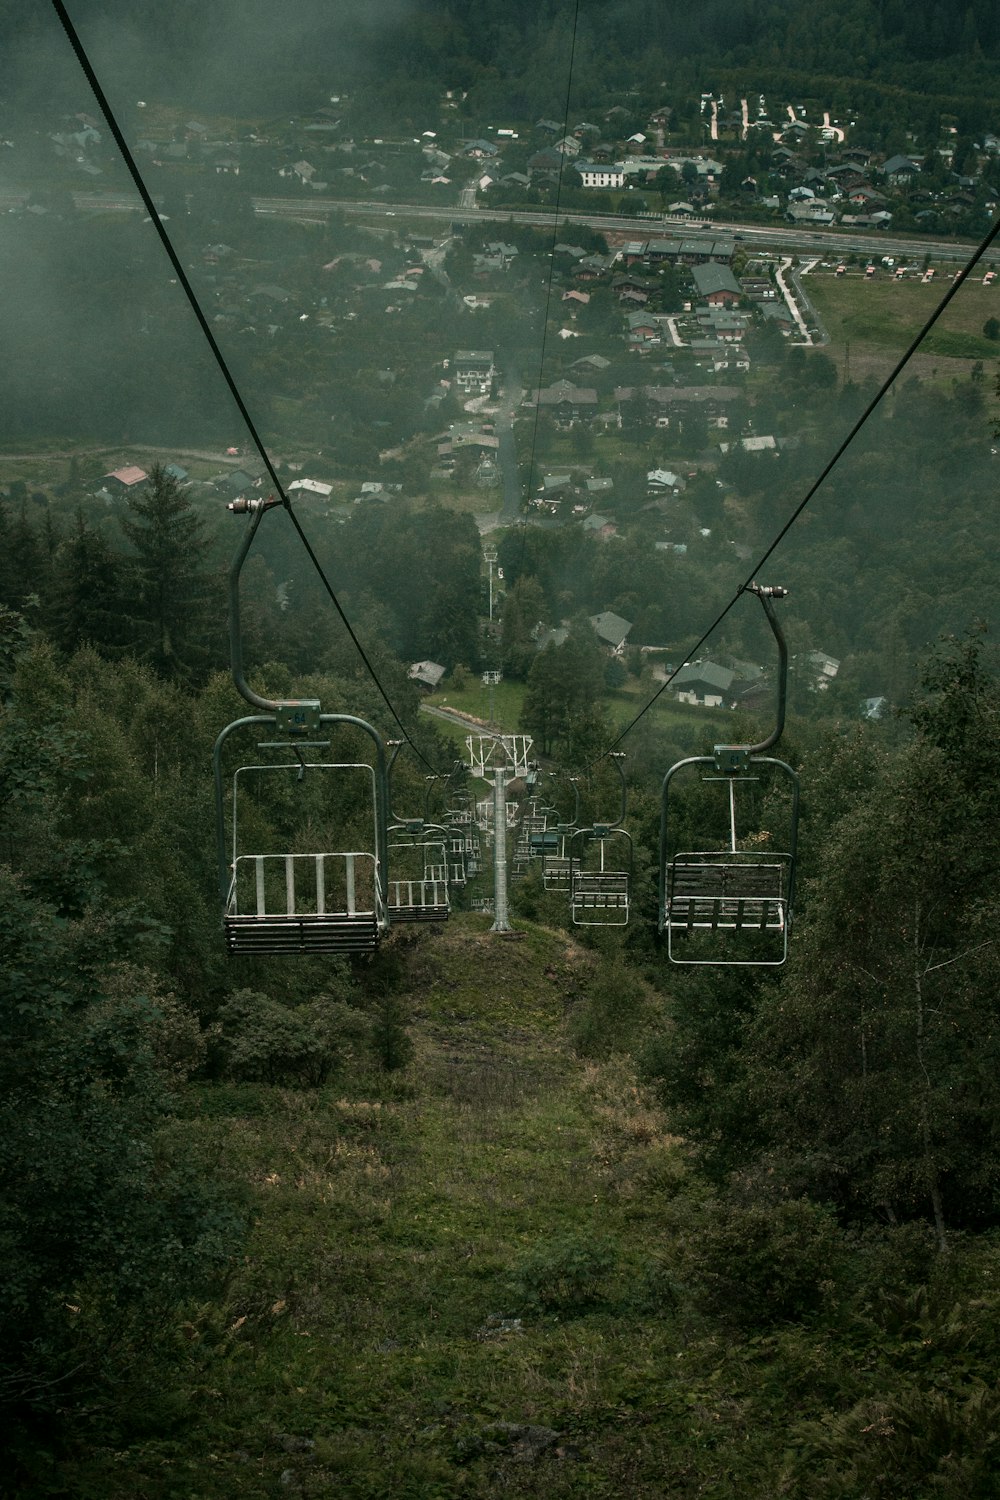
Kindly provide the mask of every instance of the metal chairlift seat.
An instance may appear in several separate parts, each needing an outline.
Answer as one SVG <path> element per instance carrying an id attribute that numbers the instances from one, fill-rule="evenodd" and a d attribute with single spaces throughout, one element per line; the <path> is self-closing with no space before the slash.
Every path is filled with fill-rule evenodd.
<path id="1" fill-rule="evenodd" d="M 229 568 L 229 637 L 233 684 L 243 699 L 260 712 L 228 724 L 218 735 L 213 751 L 219 891 L 226 948 L 233 955 L 277 955 L 369 952 L 376 948 L 388 924 L 386 896 L 386 842 L 389 800 L 385 747 L 378 732 L 363 720 L 347 714 L 323 714 L 316 699 L 271 700 L 250 687 L 244 671 L 240 600 L 240 574 L 262 519 L 279 501 L 239 498 L 228 509 L 251 517 Z M 256 740 L 266 725 L 279 739 L 259 746 L 266 759 L 236 768 L 230 784 L 222 759 L 237 749 L 240 735 L 252 730 Z M 282 791 L 276 802 L 255 818 L 252 793 L 248 817 L 241 816 L 250 776 Z M 334 818 L 322 793 L 329 781 L 350 775 L 354 782 Z M 362 760 L 332 754 L 330 736 L 345 734 L 352 751 L 359 735 L 363 748 Z M 354 832 L 337 837 L 334 825 L 346 806 Z M 288 791 L 308 778 L 307 795 L 298 802 Z"/>
<path id="2" fill-rule="evenodd" d="M 591 829 L 577 830 L 572 841 L 569 872 L 570 908 L 574 925 L 594 926 L 598 925 L 625 926 L 629 920 L 632 855 L 631 837 L 623 829 L 601 825 Z"/>
<path id="3" fill-rule="evenodd" d="M 238 855 L 230 896 L 223 919 L 227 950 L 232 954 L 272 954 L 364 952 L 376 949 L 385 925 L 378 900 L 358 899 L 359 882 L 373 892 L 376 886 L 373 857 L 362 851 L 312 854 Z M 268 899 L 268 887 L 272 882 L 272 869 L 284 884 L 284 901 Z M 248 873 L 253 883 L 254 900 L 241 899 L 240 890 Z M 358 882 L 366 863 L 373 867 Z"/>
<path id="4" fill-rule="evenodd" d="M 617 820 L 574 829 L 569 840 L 569 894 L 571 918 L 576 926 L 626 926 L 629 920 L 633 851 L 631 835 L 622 827 L 626 809 L 626 783 L 622 763 L 625 756 L 620 752 L 611 752 L 609 757 L 620 779 L 621 811 Z"/>
<path id="5" fill-rule="evenodd" d="M 573 816 L 568 820 L 559 816 L 555 809 L 555 822 L 547 831 L 547 839 L 542 855 L 542 867 L 543 885 L 545 889 L 568 891 L 571 883 L 572 863 L 570 855 L 570 841 L 577 827 L 580 805 L 580 796 L 576 777 L 570 777 L 569 781 L 573 791 L 575 806 Z"/>
<path id="6" fill-rule="evenodd" d="M 389 831 L 388 909 L 391 922 L 439 921 L 447 919 L 450 911 L 449 886 L 449 866 L 447 854 L 447 834 L 444 829 L 421 827 L 419 831 L 405 825 Z"/>
<path id="7" fill-rule="evenodd" d="M 324 726 L 347 723 L 360 727 L 373 737 L 378 748 L 372 762 L 331 759 L 329 743 L 286 739 L 257 745 L 258 753 L 272 751 L 280 758 L 237 765 L 227 794 L 221 755 L 230 735 L 248 726 L 284 726 L 276 716 L 256 716 L 239 720 L 224 729 L 217 740 L 214 755 L 223 929 L 227 951 L 233 955 L 272 955 L 370 952 L 376 948 L 388 924 L 384 879 L 384 798 L 380 796 L 380 741 L 372 728 L 347 715 L 316 715 L 316 723 Z M 349 777 L 358 807 L 358 823 L 371 831 L 359 847 L 355 836 L 347 847 L 339 846 L 329 835 L 301 831 L 292 848 L 279 846 L 289 836 L 259 832 L 255 818 L 243 815 L 244 803 L 258 792 L 287 800 L 289 788 L 308 778 L 311 784 L 318 775 L 326 786 Z"/>
<path id="8" fill-rule="evenodd" d="M 696 951 L 686 950 L 679 939 L 687 939 L 695 932 L 732 934 L 753 939 L 752 934 L 766 934 L 775 940 L 768 951 L 745 944 L 743 954 L 745 962 L 780 965 L 787 957 L 790 922 L 792 855 L 733 849 L 722 851 L 680 852 L 673 857 L 667 866 L 662 927 L 667 932 L 668 956 L 675 962 L 718 962 L 716 954 L 699 956 Z"/>
<path id="9" fill-rule="evenodd" d="M 783 729 L 787 678 L 787 649 L 770 600 L 785 593 L 783 589 L 748 588 L 760 598 L 779 649 L 777 725 L 767 738 L 755 745 L 717 745 L 713 755 L 687 758 L 672 766 L 664 778 L 661 813 L 659 931 L 666 934 L 668 957 L 672 963 L 726 966 L 779 966 L 787 960 L 793 907 L 798 813 L 798 776 L 786 763 L 763 753 L 776 745 Z M 692 773 L 725 789 L 728 800 L 729 846 L 692 851 L 675 847 L 674 826 L 680 799 L 674 784 L 676 776 L 690 781 Z M 745 804 L 756 799 L 749 816 Z M 767 831 L 759 826 L 766 819 Z"/>
<path id="10" fill-rule="evenodd" d="M 555 842 L 544 851 L 542 868 L 544 889 L 567 890 L 570 888 L 572 863 L 569 854 L 568 835 L 573 831 L 560 826 L 555 832 Z"/>
<path id="11" fill-rule="evenodd" d="M 429 799 L 432 786 L 438 778 L 432 776 L 428 780 L 423 815 L 408 817 L 393 816 L 388 832 L 388 863 L 387 896 L 390 922 L 443 921 L 450 913 L 449 884 L 449 829 L 429 819 Z M 404 742 L 396 741 L 393 745 L 387 773 L 391 801 L 393 769 Z"/>

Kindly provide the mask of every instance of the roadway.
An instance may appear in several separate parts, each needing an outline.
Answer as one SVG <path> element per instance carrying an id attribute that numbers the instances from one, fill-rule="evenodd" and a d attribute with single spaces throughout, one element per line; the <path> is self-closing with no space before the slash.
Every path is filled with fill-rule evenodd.
<path id="1" fill-rule="evenodd" d="M 548 212 L 536 210 L 492 210 L 486 207 L 424 205 L 367 201 L 352 202 L 315 195 L 299 196 L 258 196 L 251 199 L 256 214 L 322 222 L 331 213 L 359 215 L 378 220 L 405 216 L 408 221 L 424 219 L 433 224 L 509 222 L 551 229 L 558 225 L 583 224 L 603 233 L 631 234 L 639 239 L 676 232 L 692 238 L 737 236 L 744 250 L 751 254 L 769 251 L 824 256 L 837 260 L 848 253 L 916 261 L 927 255 L 939 262 L 964 262 L 976 247 L 974 242 L 920 236 L 902 237 L 885 230 L 867 234 L 850 231 L 823 231 L 796 226 L 698 222 L 698 227 L 683 220 L 666 220 L 661 216 L 638 218 L 587 212 Z M 137 195 L 121 192 L 77 191 L 72 195 L 77 209 L 87 212 L 143 212 L 143 204 Z M 28 191 L 0 191 L 0 210 L 13 211 L 27 203 Z"/>
<path id="2" fill-rule="evenodd" d="M 737 222 L 715 223 L 700 221 L 697 227 L 683 220 L 666 220 L 660 215 L 648 218 L 576 212 L 551 213 L 542 211 L 455 207 L 333 200 L 266 197 L 252 200 L 257 214 L 295 217 L 314 216 L 318 211 L 360 214 L 377 219 L 404 215 L 409 219 L 421 218 L 444 223 L 503 222 L 552 228 L 556 225 L 581 224 L 603 233 L 634 234 L 637 239 L 677 232 L 691 238 L 738 236 L 748 254 L 770 249 L 840 258 L 851 252 L 868 256 L 892 255 L 897 258 L 918 259 L 930 254 L 933 259 L 964 262 L 976 246 L 973 242 L 913 236 L 904 238 L 883 230 L 865 234 L 849 231 L 828 231 Z"/>

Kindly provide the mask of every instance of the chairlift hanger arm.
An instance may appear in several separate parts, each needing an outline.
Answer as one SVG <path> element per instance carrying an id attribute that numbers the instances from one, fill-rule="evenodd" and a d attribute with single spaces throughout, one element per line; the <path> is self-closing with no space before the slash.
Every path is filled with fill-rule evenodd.
<path id="1" fill-rule="evenodd" d="M 609 830 L 619 828 L 623 825 L 627 809 L 627 789 L 623 763 L 626 755 L 621 751 L 610 751 L 607 758 L 614 764 L 620 780 L 621 800 L 619 817 L 615 820 L 599 825 L 602 828 Z"/>
<path id="2" fill-rule="evenodd" d="M 719 745 L 714 748 L 716 761 L 722 771 L 726 769 L 727 752 L 735 752 L 727 758 L 733 770 L 745 763 L 746 757 L 762 754 L 771 749 L 778 743 L 783 732 L 786 711 L 788 655 L 787 644 L 771 600 L 786 597 L 788 590 L 781 586 L 763 587 L 755 583 L 747 585 L 745 591 L 754 594 L 760 601 L 778 647 L 779 661 L 777 688 L 776 723 L 770 735 L 758 743 L 747 745 Z"/>
<path id="3" fill-rule="evenodd" d="M 572 788 L 574 799 L 574 808 L 572 816 L 568 818 L 562 818 L 558 805 L 553 808 L 557 817 L 557 829 L 563 833 L 569 833 L 578 826 L 580 811 L 579 777 L 564 772 L 552 773 L 552 775 L 569 783 Z M 556 798 L 553 794 L 553 804 Z"/>
<path id="4" fill-rule="evenodd" d="M 320 706 L 317 699 L 270 700 L 255 692 L 247 683 L 245 674 L 241 624 L 240 580 L 243 567 L 259 526 L 266 511 L 282 505 L 271 496 L 268 500 L 239 498 L 227 507 L 237 514 L 251 513 L 251 519 L 229 568 L 229 624 L 231 673 L 236 690 L 251 706 L 277 715 L 281 726 L 291 733 L 313 732 L 317 726 Z"/>

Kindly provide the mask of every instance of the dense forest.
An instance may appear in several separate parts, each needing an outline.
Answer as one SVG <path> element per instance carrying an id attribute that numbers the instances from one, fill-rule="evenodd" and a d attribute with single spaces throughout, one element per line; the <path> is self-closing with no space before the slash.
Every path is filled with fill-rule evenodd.
<path id="1" fill-rule="evenodd" d="M 715 0 L 694 10 L 680 0 L 624 6 L 513 3 L 486 14 L 462 0 L 409 9 L 388 4 L 369 7 L 364 14 L 321 3 L 301 4 L 275 47 L 274 9 L 259 3 L 211 8 L 177 4 L 140 18 L 119 0 L 81 0 L 70 11 L 83 36 L 109 50 L 109 78 L 135 65 L 141 47 L 171 95 L 237 112 L 246 102 L 247 79 L 251 77 L 255 110 L 277 108 L 293 96 L 316 107 L 331 92 L 349 88 L 393 98 L 395 109 L 420 107 L 440 84 L 469 93 L 470 115 L 498 108 L 524 116 L 552 113 L 554 79 L 565 78 L 569 51 L 573 57 L 573 91 L 599 100 L 684 73 L 715 86 L 741 73 L 767 87 L 800 85 L 810 92 L 834 79 L 844 95 L 866 85 L 953 96 L 974 130 L 974 112 L 986 105 L 979 84 L 994 92 L 992 65 L 1000 48 L 1000 22 L 988 0 L 953 6 L 945 0 L 852 0 L 833 9 L 819 0 Z M 8 91 L 12 82 L 26 88 L 31 68 L 52 43 L 49 17 L 9 4 L 2 11 Z"/>
<path id="2" fill-rule="evenodd" d="M 44 481 L 9 480 L 0 498 L 0 1491 L 19 1500 L 210 1500 L 343 1494 L 363 1499 L 518 1496 L 841 1500 L 994 1496 L 998 1491 L 1000 1308 L 1000 1021 L 997 974 L 1000 681 L 995 590 L 997 535 L 990 379 L 974 358 L 899 379 L 767 566 L 791 594 L 782 610 L 793 658 L 782 756 L 802 782 L 797 897 L 786 966 L 672 966 L 657 928 L 663 775 L 676 760 L 758 737 L 774 701 L 773 640 L 744 596 L 711 647 L 764 668 L 764 707 L 709 713 L 663 700 L 639 641 L 677 664 L 878 390 L 873 371 L 760 336 L 756 386 L 732 399 L 731 430 L 783 439 L 760 454 L 735 441 L 704 459 L 708 419 L 696 413 L 664 429 L 641 389 L 607 454 L 614 542 L 520 518 L 493 531 L 489 576 L 477 519 L 428 497 L 421 463 L 385 445 L 418 432 L 436 442 L 442 370 L 428 328 L 460 347 L 467 327 L 444 274 L 390 324 L 420 380 L 395 380 L 372 329 L 386 324 L 385 298 L 344 292 L 342 341 L 324 344 L 313 320 L 283 346 L 230 327 L 233 368 L 268 433 L 335 431 L 339 483 L 371 471 L 403 487 L 305 517 L 312 560 L 277 506 L 243 569 L 241 642 L 253 691 L 360 717 L 383 744 L 405 735 L 390 794 L 397 820 L 483 795 L 455 765 L 465 746 L 422 709 L 412 663 L 439 663 L 452 695 L 496 665 L 539 762 L 509 790 L 522 824 L 539 797 L 597 827 L 617 809 L 617 776 L 604 755 L 624 725 L 631 913 L 622 926 L 574 924 L 566 895 L 529 859 L 511 884 L 511 935 L 473 908 L 490 872 L 453 889 L 447 920 L 394 925 L 363 954 L 231 957 L 224 946 L 211 764 L 220 731 L 247 711 L 230 675 L 226 570 L 247 524 L 214 491 L 150 462 L 146 487 L 108 491 L 109 442 L 218 443 L 235 414 L 138 223 L 88 219 L 50 187 L 1 252 L 60 293 L 42 319 L 24 280 L 8 316 L 18 350 L 0 378 L 12 430 L 34 446 Z M 415 128 L 452 88 L 470 126 L 496 112 L 563 117 L 568 56 L 580 97 L 609 104 L 662 87 L 779 87 L 855 110 L 887 141 L 925 96 L 964 133 L 994 123 L 1000 20 L 986 2 L 704 4 L 369 8 L 303 3 L 277 49 L 274 7 L 169 5 L 150 12 L 112 0 L 80 0 L 73 13 L 123 101 L 159 89 L 196 111 L 316 109 L 341 88 L 364 119 Z M 80 106 L 80 82 L 43 12 L 1 3 L 0 94 L 27 119 Z M 262 840 L 362 835 L 371 808 L 354 784 L 329 796 L 299 758 L 277 797 L 251 792 L 249 823 Z M 374 245 L 344 224 L 308 233 L 252 223 L 244 208 L 242 248 L 291 283 Z M 531 232 L 521 235 L 523 303 L 501 303 L 482 326 L 516 365 L 545 326 Z M 711 779 L 695 785 L 680 814 L 685 834 L 725 842 L 725 813 Z M 189 258 L 237 200 L 225 183 L 177 236 Z M 750 844 L 767 849 L 786 805 L 765 785 L 753 792 Z M 683 490 L 650 507 L 649 464 L 691 458 Z M 631 622 L 635 645 L 610 655 L 589 623 L 608 610 Z M 585 458 L 597 439 L 538 425 L 558 458 Z M 821 692 L 801 665 L 816 650 L 839 658 L 839 675 Z M 348 274 L 335 263 L 323 294 L 333 306 Z M 539 488 L 534 449 L 523 461 L 525 494 Z M 625 381 L 606 359 L 601 399 Z M 403 273 L 403 252 L 388 246 L 384 274 Z M 455 275 L 481 245 L 453 246 Z"/>
<path id="3" fill-rule="evenodd" d="M 491 1263 L 477 1295 L 445 1271 L 438 1299 L 456 1295 L 448 1339 L 486 1310 L 549 1341 L 640 1325 L 708 1378 L 720 1337 L 743 1357 L 762 1340 L 773 1353 L 777 1425 L 795 1420 L 795 1482 L 827 1494 L 861 1428 L 885 1432 L 883 1449 L 850 1458 L 875 1495 L 893 1495 L 898 1462 L 913 1495 L 986 1484 L 997 1318 L 991 1281 L 998 1215 L 995 951 L 997 652 L 979 627 L 929 653 L 903 713 L 886 724 L 851 725 L 835 710 L 790 721 L 782 751 L 800 771 L 804 792 L 799 909 L 788 971 L 671 968 L 655 931 L 659 782 L 671 759 L 706 747 L 695 729 L 644 721 L 628 740 L 629 825 L 634 839 L 634 916 L 625 929 L 572 927 L 565 897 L 531 868 L 511 890 L 515 925 L 552 947 L 537 980 L 563 993 L 561 1064 L 620 1071 L 609 1096 L 656 1113 L 672 1144 L 635 1199 L 601 1178 L 559 1233 L 534 1229 L 518 1249 L 493 1225 Z M 441 933 L 395 930 L 369 958 L 226 959 L 219 929 L 208 762 L 213 738 L 243 707 L 223 672 L 224 633 L 211 622 L 221 588 L 200 521 L 175 483 L 156 469 L 147 495 L 129 497 L 115 547 L 83 522 L 58 540 L 8 518 L 0 759 L 4 803 L 3 1386 L 14 1493 L 73 1494 L 94 1482 L 110 1494 L 175 1494 L 175 1458 L 153 1456 L 179 1421 L 227 1457 L 206 1495 L 237 1493 L 233 1441 L 193 1415 L 200 1383 L 239 1380 L 229 1325 L 272 1359 L 253 1271 L 280 1251 L 253 1178 L 210 1144 L 264 1112 L 278 1132 L 265 1151 L 304 1159 L 277 1121 L 305 1109 L 324 1152 L 350 1150 L 334 1118 L 350 1098 L 387 1111 L 428 1086 L 426 1046 L 450 1035 L 449 1010 L 429 1033 L 416 992 L 439 972 Z M 309 642 L 271 611 L 256 569 L 244 612 L 257 690 L 310 693 L 394 732 L 374 679 L 308 600 Z M 579 772 L 586 815 L 613 806 L 613 781 L 585 761 L 606 743 L 607 660 L 579 636 L 529 665 L 524 722 Z M 424 722 L 390 639 L 423 629 L 377 510 L 357 524 L 377 527 L 366 553 L 394 573 L 367 579 L 375 668 L 421 754 L 446 770 L 450 751 Z M 485 981 L 475 947 L 485 933 L 456 891 L 447 962 L 472 964 L 466 983 L 493 1015 L 475 1067 L 502 1068 L 531 1048 L 532 958 L 517 983 L 523 1011 Z M 413 1493 L 492 1493 L 498 1442 L 520 1440 L 518 1423 L 455 1439 L 450 1417 Z M 312 1415 L 299 1454 L 320 1446 L 360 1496 L 381 1494 L 384 1477 L 358 1449 L 335 1460 L 343 1419 Z M 320 1253 L 329 1228 L 310 1220 L 270 1277 L 269 1305 L 314 1323 L 296 1279 L 300 1254 Z M 745 1494 L 771 1494 L 778 1471 L 761 1453 L 741 1468 L 726 1415 L 721 1450 L 688 1467 L 692 1486 L 732 1465 Z M 309 800 L 260 802 L 254 820 L 273 829 L 316 815 L 359 827 L 351 800 L 324 808 Z M 455 579 L 469 621 L 477 619 L 478 546 L 453 526 Z M 425 777 L 409 756 L 393 787 L 396 808 L 420 807 Z M 612 1290 L 655 1225 L 657 1251 L 632 1292 Z M 656 1421 L 643 1462 L 656 1470 L 681 1455 Z M 824 1389 L 793 1397 L 805 1340 L 828 1350 L 808 1356 Z M 621 1492 L 622 1460 L 600 1449 L 598 1493 Z M 667 1388 L 663 1352 L 651 1358 L 642 1404 Z M 577 1428 L 597 1443 L 596 1411 L 587 1397 L 572 1402 Z M 335 1305 L 347 1294 L 342 1262 L 320 1277 Z M 864 1358 L 875 1385 L 862 1390 L 837 1362 Z M 418 575 L 420 529 L 397 540 Z M 705 790 L 684 816 L 715 826 Z M 370 1423 L 369 1395 L 355 1395 L 352 1431 Z M 198 1339 L 197 1370 L 176 1351 L 184 1336 Z M 508 1393 L 529 1427 L 538 1404 Z M 520 637 L 513 613 L 504 632 L 513 657 Z M 525 574 L 523 608 L 544 592 Z M 420 608 L 451 610 L 417 589 Z"/>

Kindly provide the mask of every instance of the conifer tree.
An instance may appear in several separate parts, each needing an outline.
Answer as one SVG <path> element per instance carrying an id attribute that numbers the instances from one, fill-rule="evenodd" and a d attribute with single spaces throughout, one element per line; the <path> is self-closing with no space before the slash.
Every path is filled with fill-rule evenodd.
<path id="1" fill-rule="evenodd" d="M 135 552 L 131 567 L 131 617 L 135 627 L 135 652 L 165 678 L 183 680 L 201 677 L 210 662 L 206 640 L 210 603 L 209 583 L 203 560 L 204 527 L 176 480 L 156 464 L 142 493 L 128 497 L 128 515 L 122 519 L 122 527 Z"/>
<path id="2" fill-rule="evenodd" d="M 119 654 L 128 644 L 124 566 L 121 558 L 113 552 L 103 535 L 87 523 L 82 511 L 78 509 L 74 529 L 57 550 L 54 560 L 49 616 L 52 639 L 63 651 L 70 652 L 86 643 L 93 645 L 102 655 Z"/>

